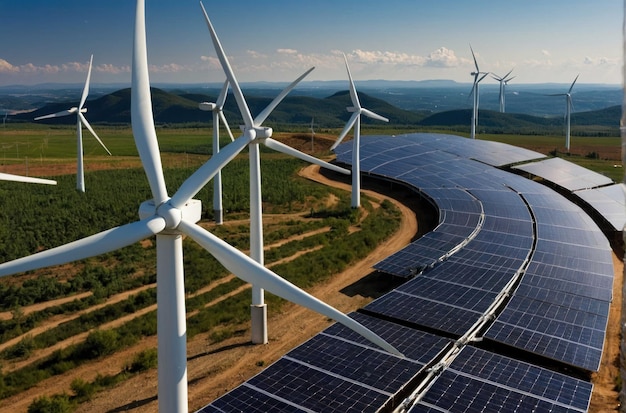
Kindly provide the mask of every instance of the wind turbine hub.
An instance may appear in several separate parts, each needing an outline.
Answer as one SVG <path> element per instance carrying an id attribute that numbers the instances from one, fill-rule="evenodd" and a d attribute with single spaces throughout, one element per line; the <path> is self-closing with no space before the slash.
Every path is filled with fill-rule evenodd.
<path id="1" fill-rule="evenodd" d="M 82 113 L 86 113 L 87 112 L 87 108 L 81 108 L 80 112 Z"/>
<path id="2" fill-rule="evenodd" d="M 155 205 L 154 200 L 149 200 L 144 202 L 140 205 L 139 212 L 140 219 L 146 219 L 154 216 L 155 215 L 159 216 L 165 220 L 166 226 L 165 231 L 175 231 L 180 223 L 183 219 L 189 222 L 197 223 L 201 218 L 201 201 L 196 199 L 191 199 L 180 208 L 176 208 L 170 204 L 169 200 L 157 206 Z"/>

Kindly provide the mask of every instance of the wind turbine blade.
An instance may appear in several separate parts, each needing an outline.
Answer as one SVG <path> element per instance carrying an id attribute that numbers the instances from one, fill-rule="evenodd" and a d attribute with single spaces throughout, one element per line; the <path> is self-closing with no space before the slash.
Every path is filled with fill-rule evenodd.
<path id="1" fill-rule="evenodd" d="M 572 83 L 568 91 L 568 93 L 571 93 L 572 89 L 573 89 L 574 85 L 576 82 L 579 76 L 578 74 Z"/>
<path id="2" fill-rule="evenodd" d="M 220 111 L 222 110 L 226 100 L 227 94 L 229 87 L 229 82 L 230 81 L 226 80 L 221 90 L 216 102 L 216 106 L 218 107 Z"/>
<path id="3" fill-rule="evenodd" d="M 514 69 L 511 69 L 506 75 L 501 78 L 504 80 L 506 80 L 509 75 L 511 74 Z"/>
<path id="4" fill-rule="evenodd" d="M 101 145 L 107 152 L 109 155 L 113 155 L 111 153 L 98 136 L 93 129 L 87 120 L 81 112 L 78 112 L 78 116 L 80 117 L 81 121 L 85 126 Z"/>
<path id="5" fill-rule="evenodd" d="M 222 111 L 220 110 L 218 113 L 219 118 L 224 126 L 231 140 L 232 143 L 235 139 L 233 135 L 229 125 Z"/>
<path id="6" fill-rule="evenodd" d="M 485 73 L 484 73 L 482 77 L 481 77 L 475 82 L 477 83 L 481 82 L 489 73 L 489 72 Z"/>
<path id="7" fill-rule="evenodd" d="M 170 198 L 170 204 L 176 208 L 180 208 L 194 196 L 229 162 L 247 146 L 256 137 L 245 134 L 221 149 L 184 181 L 176 193 Z"/>
<path id="8" fill-rule="evenodd" d="M 162 166 L 156 132 L 154 126 L 148 69 L 145 23 L 145 0 L 137 0 L 132 67 L 131 110 L 131 123 L 136 146 L 150 185 L 155 204 L 158 205 L 166 201 L 168 197 L 162 170 Z"/>
<path id="9" fill-rule="evenodd" d="M 273 101 L 254 119 L 254 125 L 259 126 L 263 123 L 270 114 L 295 86 L 311 72 L 315 68 L 313 67 L 308 70 L 302 75 L 290 84 L 284 89 L 283 89 L 279 95 L 275 97 Z"/>
<path id="10" fill-rule="evenodd" d="M 349 80 L 350 88 L 350 93 L 352 104 L 358 109 L 362 108 L 361 107 L 357 92 L 352 78 L 348 63 L 347 58 L 345 54 L 343 54 L 344 59 L 347 72 Z"/>
<path id="11" fill-rule="evenodd" d="M 330 150 L 334 150 L 341 142 L 345 137 L 349 131 L 354 125 L 357 119 L 360 115 L 358 111 L 353 114 L 340 134 L 338 138 L 335 142 L 331 147 Z"/>
<path id="12" fill-rule="evenodd" d="M 90 60 L 87 77 L 82 94 L 80 102 L 78 107 L 79 111 L 80 112 L 85 102 L 89 92 L 90 79 L 92 67 L 93 55 L 93 53 L 90 58 Z"/>
<path id="13" fill-rule="evenodd" d="M 70 109 L 46 115 L 34 118 L 35 121 L 40 120 L 52 118 L 68 116 L 73 114 L 77 112 L 77 108 L 72 108 Z"/>
<path id="14" fill-rule="evenodd" d="M 275 150 L 279 152 L 287 154 L 305 161 L 314 164 L 318 165 L 327 169 L 347 175 L 350 175 L 351 172 L 348 170 L 329 163 L 317 158 L 297 150 L 289 146 L 282 143 L 271 138 L 266 138 L 264 144 L 269 148 Z"/>
<path id="15" fill-rule="evenodd" d="M 218 58 L 230 84 L 233 90 L 233 93 L 242 116 L 246 127 L 251 128 L 253 127 L 253 120 L 243 94 L 232 69 L 210 20 L 201 1 L 200 5 L 204 14 L 205 18 Z"/>
<path id="16" fill-rule="evenodd" d="M 474 63 L 475 64 L 476 72 L 479 72 L 479 67 L 476 59 L 475 54 L 471 45 L 470 43 L 470 48 Z"/>
<path id="17" fill-rule="evenodd" d="M 57 183 L 56 181 L 52 180 L 38 178 L 28 177 L 10 174 L 4 173 L 0 173 L 0 180 L 5 181 L 23 182 L 28 183 L 45 184 L 52 185 L 56 185 Z"/>
<path id="18" fill-rule="evenodd" d="M 71 262 L 95 256 L 113 251 L 132 244 L 162 231 L 165 227 L 165 220 L 157 215 L 153 217 L 110 229 L 76 241 L 22 258 L 0 264 L 0 276 L 8 275 Z"/>
<path id="19" fill-rule="evenodd" d="M 361 114 L 362 114 L 370 118 L 378 120 L 385 122 L 389 122 L 389 119 L 378 114 L 374 112 L 364 108 L 361 109 Z"/>
<path id="20" fill-rule="evenodd" d="M 298 287 L 284 279 L 196 224 L 188 222 L 183 219 L 178 228 L 194 240 L 213 255 L 225 268 L 243 280 L 273 293 L 285 299 L 310 309 L 335 320 L 356 332 L 383 349 L 399 357 L 404 357 L 400 352 L 377 335 L 332 307 L 312 296 Z"/>

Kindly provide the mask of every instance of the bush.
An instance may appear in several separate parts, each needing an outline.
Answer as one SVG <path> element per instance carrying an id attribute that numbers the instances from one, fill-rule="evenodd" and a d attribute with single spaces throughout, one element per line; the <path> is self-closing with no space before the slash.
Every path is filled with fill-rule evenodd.
<path id="1" fill-rule="evenodd" d="M 71 386 L 72 391 L 73 391 L 78 402 L 83 402 L 91 399 L 96 390 L 95 386 L 91 383 L 87 382 L 79 378 L 77 378 L 72 381 Z"/>
<path id="2" fill-rule="evenodd" d="M 158 353 L 156 348 L 152 348 L 143 351 L 137 354 L 133 360 L 131 365 L 126 369 L 132 373 L 135 373 L 148 370 L 157 367 L 158 361 Z"/>
<path id="3" fill-rule="evenodd" d="M 89 334 L 82 347 L 83 356 L 87 359 L 93 359 L 107 355 L 113 354 L 119 348 L 119 335 L 117 331 L 113 330 L 96 330 Z"/>
<path id="4" fill-rule="evenodd" d="M 74 411 L 76 406 L 70 400 L 66 394 L 62 394 L 60 395 L 55 395 L 51 397 L 43 396 L 34 400 L 32 404 L 28 408 L 28 413 L 70 413 Z"/>

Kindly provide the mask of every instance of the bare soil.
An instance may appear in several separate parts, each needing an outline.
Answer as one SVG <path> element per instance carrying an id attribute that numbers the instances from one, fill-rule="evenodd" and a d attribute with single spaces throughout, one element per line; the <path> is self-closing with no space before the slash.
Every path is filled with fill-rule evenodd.
<path id="1" fill-rule="evenodd" d="M 259 372 L 291 349 L 313 336 L 330 324 L 328 319 L 301 307 L 288 304 L 280 312 L 269 310 L 269 343 L 265 345 L 250 345 L 250 330 L 248 325 L 237 326 L 237 335 L 219 343 L 212 343 L 208 334 L 197 335 L 188 342 L 189 411 L 197 410 Z M 405 190 L 394 190 L 390 187 L 382 194 L 379 187 L 376 192 L 368 189 L 365 183 L 363 192 L 377 203 L 389 198 L 402 212 L 402 222 L 398 232 L 374 251 L 370 256 L 324 283 L 309 290 L 310 293 L 346 313 L 360 308 L 392 287 L 390 278 L 375 272 L 372 265 L 408 244 L 423 228 L 417 227 L 421 216 L 415 197 L 407 197 Z M 98 375 L 115 374 L 123 370 L 136 353 L 144 349 L 157 347 L 156 337 L 149 337 L 134 346 L 105 359 L 82 366 L 67 373 L 42 382 L 37 386 L 14 397 L 1 401 L 0 412 L 24 412 L 36 397 L 64 392 L 71 394 L 70 383 L 77 378 L 90 381 Z M 594 391 L 589 412 L 618 412 L 618 394 L 614 387 L 619 373 L 619 321 L 622 299 L 621 293 L 623 262 L 614 255 L 615 274 L 614 293 L 601 368 L 593 377 Z M 94 413 L 135 412 L 157 412 L 157 372 L 153 370 L 133 377 L 121 385 L 98 394 L 89 402 L 82 405 L 78 411 Z M 53 170 L 31 166 L 30 175 L 47 176 L 74 173 L 74 164 L 55 166 Z M 350 186 L 345 182 L 337 182 L 318 174 L 318 167 L 307 167 L 302 172 L 303 176 L 350 191 Z M 302 137 L 282 140 L 286 143 L 305 151 L 311 142 Z M 106 169 L 113 167 L 107 162 L 99 163 L 89 162 L 86 170 Z M 316 150 L 323 150 L 329 146 L 322 137 L 316 135 Z M 140 163 L 130 159 L 121 163 L 126 167 L 137 167 Z M 9 173 L 24 173 L 17 168 Z M 3 319 L 10 314 L 0 314 Z"/>

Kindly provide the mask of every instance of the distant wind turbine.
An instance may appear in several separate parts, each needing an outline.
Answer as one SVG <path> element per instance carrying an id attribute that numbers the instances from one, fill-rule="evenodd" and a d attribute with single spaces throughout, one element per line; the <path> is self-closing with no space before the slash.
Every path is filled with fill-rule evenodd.
<path id="1" fill-rule="evenodd" d="M 3 119 L 3 128 L 7 127 L 6 126 L 6 122 L 8 114 L 8 112 L 6 109 L 5 112 Z"/>
<path id="2" fill-rule="evenodd" d="M 509 77 L 509 76 L 513 70 L 512 68 L 505 76 L 499 78 L 496 74 L 491 74 L 492 77 L 499 82 L 499 109 L 501 113 L 505 113 L 505 87 L 509 81 L 515 78 L 515 76 Z"/>
<path id="3" fill-rule="evenodd" d="M 347 108 L 348 112 L 354 113 L 349 120 L 335 143 L 332 145 L 331 150 L 334 150 L 341 142 L 354 125 L 354 131 L 352 157 L 352 191 L 351 204 L 352 208 L 360 208 L 360 118 L 362 114 L 373 119 L 389 122 L 389 119 L 375 113 L 361 106 L 348 64 L 347 58 L 344 53 L 344 59 L 349 80 L 350 91 L 350 95 L 353 106 Z"/>
<path id="4" fill-rule="evenodd" d="M 77 118 L 77 189 L 81 192 L 85 192 L 83 154 L 82 125 L 84 124 L 110 156 L 112 154 L 97 135 L 83 114 L 87 112 L 87 108 L 83 107 L 89 92 L 89 86 L 93 59 L 93 55 L 91 55 L 87 77 L 82 94 L 80 102 L 78 107 L 73 107 L 67 110 L 47 115 L 37 117 L 33 120 L 39 120 L 67 116 L 76 114 Z"/>
<path id="5" fill-rule="evenodd" d="M 131 120 L 134 139 L 153 197 L 139 206 L 139 220 L 131 223 L 109 229 L 76 241 L 15 260 L 0 264 L 0 277 L 83 259 L 114 251 L 156 235 L 157 321 L 158 345 L 158 403 L 160 412 L 188 413 L 185 297 L 183 255 L 183 235 L 196 242 L 211 254 L 229 271 L 248 282 L 260 285 L 277 295 L 336 320 L 392 354 L 401 355 L 394 347 L 356 321 L 314 297 L 282 278 L 197 224 L 201 216 L 201 201 L 192 198 L 214 177 L 216 172 L 227 164 L 257 137 L 257 132 L 263 133 L 263 128 L 246 128 L 241 136 L 213 156 L 182 183 L 178 190 L 170 197 L 167 191 L 152 111 L 146 41 L 144 0 L 137 0 L 134 33 L 131 84 Z M 237 100 L 243 98 L 239 90 L 235 89 Z"/>
<path id="6" fill-rule="evenodd" d="M 552 94 L 548 96 L 566 96 L 566 112 L 565 116 L 566 128 L 566 141 L 565 146 L 568 152 L 570 149 L 570 125 L 571 111 L 573 107 L 571 95 L 574 85 L 578 79 L 579 75 L 577 75 L 570 87 L 567 93 L 556 94 Z"/>
<path id="7" fill-rule="evenodd" d="M 311 134 L 311 151 L 314 151 L 314 139 L 315 135 L 314 126 L 314 117 L 312 117 L 310 126 Z"/>
<path id="8" fill-rule="evenodd" d="M 219 136 L 220 119 L 223 124 L 230 137 L 231 142 L 235 140 L 223 113 L 223 108 L 229 87 L 229 83 L 227 79 L 217 99 L 216 103 L 204 102 L 200 103 L 199 106 L 200 110 L 213 112 L 213 129 L 212 152 L 213 156 L 220 151 Z M 223 224 L 222 186 L 221 171 L 220 169 L 213 179 L 214 183 L 213 200 L 214 217 L 216 224 Z"/>
<path id="9" fill-rule="evenodd" d="M 479 83 L 490 73 L 486 72 L 481 72 L 477 63 L 477 61 L 471 45 L 470 46 L 472 55 L 475 66 L 475 71 L 470 73 L 474 78 L 472 90 L 470 94 L 471 96 L 473 93 L 473 110 L 472 115 L 471 134 L 471 138 L 475 140 L 476 129 L 478 122 L 479 93 Z"/>

